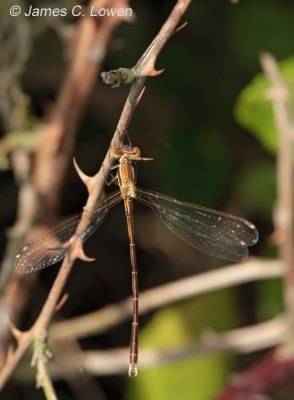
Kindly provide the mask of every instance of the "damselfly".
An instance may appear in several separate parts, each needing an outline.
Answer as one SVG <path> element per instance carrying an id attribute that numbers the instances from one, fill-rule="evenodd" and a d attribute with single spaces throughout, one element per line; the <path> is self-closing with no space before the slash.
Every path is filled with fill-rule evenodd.
<path id="1" fill-rule="evenodd" d="M 96 206 L 80 236 L 81 241 L 88 239 L 101 224 L 110 208 L 122 200 L 124 204 L 128 229 L 132 278 L 133 315 L 130 350 L 129 376 L 137 376 L 138 346 L 138 290 L 136 254 L 134 236 L 133 207 L 133 198 L 151 208 L 165 226 L 181 239 L 196 249 L 215 257 L 230 261 L 244 261 L 248 256 L 248 246 L 254 245 L 258 240 L 258 232 L 254 225 L 244 219 L 210 209 L 176 200 L 158 193 L 137 188 L 135 182 L 134 161 L 142 161 L 150 159 L 141 157 L 141 153 L 139 147 L 124 146 L 111 148 L 110 154 L 114 159 L 118 160 L 116 180 L 120 189 L 109 195 Z M 24 247 L 22 251 L 17 257 L 15 269 L 19 273 L 28 273 L 45 268 L 63 259 L 69 250 L 67 244 L 75 232 L 81 218 L 81 214 L 67 220 L 63 223 Z"/>

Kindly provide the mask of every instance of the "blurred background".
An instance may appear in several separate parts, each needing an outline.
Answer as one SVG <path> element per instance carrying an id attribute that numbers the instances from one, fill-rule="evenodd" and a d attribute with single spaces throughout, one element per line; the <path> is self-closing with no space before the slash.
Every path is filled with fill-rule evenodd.
<path id="1" fill-rule="evenodd" d="M 252 255 L 274 258 L 277 253 L 269 238 L 273 230 L 272 213 L 275 200 L 275 165 L 276 141 L 273 127 L 264 124 L 272 106 L 268 104 L 264 113 L 258 113 L 248 92 L 256 75 L 260 72 L 259 53 L 270 50 L 279 60 L 289 59 L 293 55 L 294 19 L 294 5 L 292 0 L 194 1 L 190 6 L 182 21 L 188 21 L 188 25 L 170 39 L 157 60 L 157 69 L 165 69 L 164 73 L 146 81 L 146 90 L 128 130 L 132 144 L 141 147 L 143 156 L 154 157 L 154 161 L 138 164 L 138 186 L 166 194 L 177 199 L 224 211 L 247 219 L 256 225 L 260 234 L 259 243 L 249 250 Z M 13 167 L 16 152 L 27 153 L 28 177 L 34 168 L 42 130 L 55 106 L 62 83 L 65 79 L 71 59 L 71 44 L 74 40 L 74 28 L 79 20 L 75 18 L 9 16 L 9 9 L 12 3 L 7 0 L 0 4 L 0 135 L 0 227 L 0 255 L 6 260 L 8 240 L 7 234 L 17 219 L 20 180 Z M 147 348 L 170 349 L 196 343 L 200 334 L 208 330 L 221 332 L 269 319 L 279 313 L 283 307 L 280 283 L 277 278 L 216 291 L 174 304 L 140 317 L 139 349 Z M 211 399 L 224 388 L 231 374 L 247 369 L 260 356 L 259 352 L 240 356 L 212 354 L 140 370 L 137 379 L 129 379 L 126 373 L 100 377 L 89 376 L 81 370 L 74 383 L 60 377 L 54 383 L 59 399 L 105 399 L 118 400 Z M 126 298 L 132 294 L 127 230 L 122 204 L 113 208 L 99 230 L 85 245 L 86 254 L 97 259 L 92 263 L 77 262 L 64 290 L 70 295 L 57 318 L 66 319 L 85 314 Z M 129 90 L 128 85 L 113 89 L 104 85 L 97 73 L 82 113 L 75 126 L 76 135 L 72 140 L 57 206 L 59 220 L 82 210 L 87 198 L 87 193 L 72 164 L 73 155 L 86 175 L 93 175 L 100 169 Z M 135 221 L 140 291 L 188 276 L 224 266 L 225 262 L 198 253 L 171 235 L 148 209 L 135 204 Z M 148 0 L 129 3 L 137 17 L 131 22 L 120 22 L 108 43 L 102 70 L 134 66 L 169 14 L 175 2 Z M 29 296 L 14 299 L 15 303 L 25 301 L 17 322 L 21 329 L 28 329 L 35 320 L 47 296 L 59 268 L 57 264 L 37 275 L 23 278 L 33 282 Z M 129 346 L 131 324 L 128 320 L 102 334 L 92 335 L 79 342 L 82 349 L 111 349 Z M 8 382 L 1 399 L 43 399 L 43 394 L 35 388 L 32 370 L 25 378 L 20 372 Z M 23 7 L 72 7 L 73 2 L 15 1 Z M 264 129 L 258 129 L 249 121 L 260 118 Z M 2 278 L 1 296 L 4 296 L 7 278 Z M 50 220 L 49 215 L 39 214 L 37 220 Z M 65 118 L 70 120 L 74 111 L 69 109 Z M 276 399 L 291 399 L 275 393 Z M 246 114 L 253 103 L 253 114 Z M 106 187 L 109 194 L 113 189 Z"/>

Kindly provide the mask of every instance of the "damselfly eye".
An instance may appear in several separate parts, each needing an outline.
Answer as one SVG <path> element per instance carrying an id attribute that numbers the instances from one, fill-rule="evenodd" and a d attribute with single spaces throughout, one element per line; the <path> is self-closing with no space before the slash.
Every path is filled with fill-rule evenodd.
<path id="1" fill-rule="evenodd" d="M 141 152 L 140 148 L 136 147 L 133 147 L 132 150 L 132 157 L 137 158 L 141 156 Z"/>
<path id="2" fill-rule="evenodd" d="M 121 152 L 118 152 L 118 148 L 116 147 L 111 147 L 110 150 L 110 156 L 115 159 L 116 159 L 120 158 L 121 154 Z"/>

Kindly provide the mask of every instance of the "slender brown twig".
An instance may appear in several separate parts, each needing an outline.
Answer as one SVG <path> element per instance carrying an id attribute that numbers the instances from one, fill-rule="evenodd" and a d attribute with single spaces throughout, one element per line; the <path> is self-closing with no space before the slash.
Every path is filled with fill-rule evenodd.
<path id="1" fill-rule="evenodd" d="M 285 321 L 285 331 L 280 346 L 263 357 L 253 366 L 241 374 L 231 380 L 230 384 L 217 399 L 220 400 L 228 400 L 237 398 L 241 400 L 252 400 L 268 391 L 273 387 L 280 384 L 293 375 L 294 369 L 293 344 L 294 320 L 294 260 L 293 237 L 293 166 L 292 155 L 294 132 L 293 117 L 291 112 L 290 93 L 287 83 L 280 72 L 276 61 L 270 53 L 263 53 L 260 58 L 263 69 L 271 84 L 271 88 L 267 93 L 267 97 L 272 101 L 274 117 L 277 129 L 278 139 L 277 170 L 277 203 L 274 214 L 275 232 L 282 262 L 285 268 L 283 277 L 284 285 L 284 296 L 287 313 Z"/>
<path id="2" fill-rule="evenodd" d="M 148 348 L 142 348 L 140 352 L 140 366 L 143 368 L 148 368 L 166 363 L 170 364 L 194 357 L 198 357 L 207 354 L 226 353 L 228 352 L 241 354 L 245 354 L 253 351 L 262 350 L 282 343 L 286 329 L 286 316 L 280 316 L 272 320 L 222 333 L 217 333 L 213 331 L 208 331 L 203 333 L 197 343 L 182 348 L 164 350 Z M 128 352 L 128 348 L 120 349 L 105 351 L 93 351 L 64 353 L 59 362 L 54 359 L 50 365 L 50 370 L 53 376 L 57 378 L 61 378 L 65 375 L 77 374 L 81 367 L 90 373 L 96 375 L 102 375 L 118 373 L 123 373 L 127 370 L 127 366 L 125 362 Z M 56 351 L 62 352 L 63 344 L 57 344 Z"/>
<path id="3" fill-rule="evenodd" d="M 16 349 L 0 372 L 0 388 L 2 388 L 24 354 L 31 344 L 34 337 L 46 336 L 47 329 L 67 279 L 71 271 L 75 259 L 79 258 L 89 262 L 90 259 L 84 255 L 80 238 L 80 233 L 90 214 L 93 209 L 102 190 L 105 178 L 109 173 L 111 165 L 111 161 L 108 152 L 100 170 L 94 177 L 87 177 L 77 168 L 80 176 L 87 187 L 89 192 L 88 200 L 84 209 L 84 218 L 81 219 L 82 223 L 78 226 L 76 234 L 72 237 L 68 245 L 69 249 L 68 253 L 62 265 L 39 316 L 31 329 L 20 336 L 18 345 Z M 112 143 L 116 145 L 122 143 L 126 129 L 130 121 L 141 94 L 144 83 L 144 78 L 136 80 L 131 87 L 130 92 L 120 118 Z M 178 0 L 175 6 L 164 25 L 165 36 L 162 40 L 162 30 L 157 36 L 161 42 L 162 46 L 176 29 L 182 15 L 186 10 L 191 0 Z M 43 171 L 40 175 L 46 178 Z M 154 51 L 157 51 L 157 47 L 154 47 Z M 141 63 L 144 65 L 144 58 Z M 49 153 L 55 150 L 52 148 Z M 35 181 L 38 181 L 38 176 Z M 40 187 L 41 192 L 43 187 Z M 44 158 L 47 153 L 45 152 Z"/>
<path id="4" fill-rule="evenodd" d="M 218 270 L 211 271 L 186 278 L 144 291 L 140 295 L 140 313 L 141 315 L 153 310 L 175 302 L 213 291 L 238 285 L 243 283 L 282 276 L 284 271 L 282 264 L 278 261 L 271 261 L 252 258 L 241 265 L 231 265 Z M 53 324 L 50 330 L 50 336 L 52 341 L 84 338 L 91 335 L 101 333 L 129 318 L 132 312 L 130 297 L 114 305 L 109 305 L 100 310 L 81 316 Z"/>
<path id="5" fill-rule="evenodd" d="M 289 312 L 290 324 L 289 329 L 292 333 L 292 340 L 294 329 L 294 249 L 293 245 L 294 241 L 293 230 L 293 192 L 294 188 L 293 177 L 293 160 L 292 156 L 294 133 L 294 129 L 290 90 L 284 78 L 280 72 L 277 63 L 272 55 L 268 53 L 261 54 L 261 61 L 263 68 L 271 83 L 271 88 L 268 94 L 273 106 L 273 111 L 277 129 L 278 135 L 277 174 L 277 202 L 274 214 L 274 220 L 277 240 L 281 257 L 286 269 L 284 277 L 284 284 L 285 304 Z"/>

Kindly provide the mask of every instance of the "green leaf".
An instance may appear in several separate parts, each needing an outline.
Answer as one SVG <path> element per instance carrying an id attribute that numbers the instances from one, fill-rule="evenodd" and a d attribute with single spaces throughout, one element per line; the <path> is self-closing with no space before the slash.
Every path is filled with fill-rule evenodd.
<path id="1" fill-rule="evenodd" d="M 235 109 L 235 116 L 238 122 L 244 127 L 253 133 L 261 143 L 265 149 L 274 154 L 277 152 L 277 132 L 272 109 L 272 103 L 266 99 L 267 92 L 270 87 L 269 81 L 264 74 L 259 73 L 241 93 L 237 101 Z M 293 56 L 283 61 L 279 62 L 279 67 L 281 72 L 289 85 L 291 96 L 291 101 L 294 105 L 294 58 Z"/>

